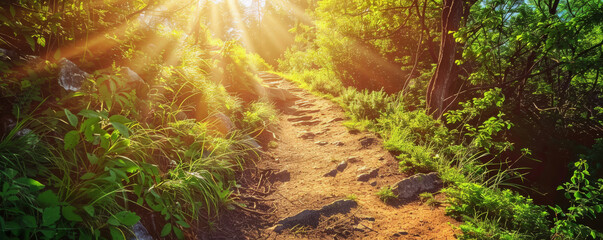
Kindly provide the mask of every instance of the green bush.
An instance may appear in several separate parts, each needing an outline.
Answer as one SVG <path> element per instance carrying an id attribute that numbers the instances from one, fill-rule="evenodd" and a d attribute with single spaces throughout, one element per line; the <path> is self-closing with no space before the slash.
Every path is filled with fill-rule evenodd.
<path id="1" fill-rule="evenodd" d="M 603 179 L 599 178 L 591 183 L 588 178 L 590 174 L 588 170 L 589 166 L 586 160 L 581 160 L 574 163 L 575 170 L 570 181 L 565 183 L 556 190 L 563 190 L 565 197 L 570 201 L 570 206 L 567 210 L 563 210 L 560 206 L 549 207 L 555 212 L 555 224 L 551 231 L 554 239 L 586 239 L 591 237 L 594 239 L 599 239 L 603 237 L 603 234 L 595 230 L 588 226 L 580 223 L 586 218 L 595 219 L 603 213 Z"/>
<path id="2" fill-rule="evenodd" d="M 368 90 L 358 91 L 354 88 L 350 87 L 343 91 L 339 99 L 345 110 L 352 118 L 354 120 L 374 120 L 385 114 L 391 112 L 392 103 L 396 99 L 383 91 L 370 91 Z"/>
<path id="3" fill-rule="evenodd" d="M 501 190 L 488 188 L 478 184 L 472 183 L 461 183 L 455 186 L 442 190 L 447 196 L 447 202 L 451 205 L 446 208 L 448 214 L 464 220 L 465 224 L 460 227 L 467 239 L 473 238 L 484 239 L 502 238 L 510 234 L 519 238 L 536 239 L 540 239 L 549 238 L 549 229 L 550 223 L 547 217 L 549 214 L 544 206 L 539 206 L 533 203 L 531 199 L 520 195 L 510 190 Z M 489 226 L 484 229 L 483 226 Z"/>

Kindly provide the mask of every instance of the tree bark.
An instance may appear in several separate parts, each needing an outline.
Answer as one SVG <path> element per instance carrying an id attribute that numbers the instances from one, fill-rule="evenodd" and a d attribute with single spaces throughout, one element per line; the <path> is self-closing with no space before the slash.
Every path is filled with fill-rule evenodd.
<path id="1" fill-rule="evenodd" d="M 464 0 L 445 0 L 441 16 L 442 25 L 441 30 L 441 36 L 440 49 L 438 55 L 438 62 L 436 70 L 429 83 L 426 99 L 428 113 L 438 120 L 446 110 L 449 104 L 452 100 L 447 100 L 451 94 L 451 88 L 458 80 L 458 67 L 454 62 L 460 55 L 457 50 L 457 44 L 451 32 L 457 32 L 459 29 L 464 11 Z"/>

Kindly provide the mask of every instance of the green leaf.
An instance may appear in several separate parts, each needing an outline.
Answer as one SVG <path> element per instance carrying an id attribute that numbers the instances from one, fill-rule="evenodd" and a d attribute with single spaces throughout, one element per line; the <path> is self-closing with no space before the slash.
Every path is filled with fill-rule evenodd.
<path id="1" fill-rule="evenodd" d="M 37 37 L 37 42 L 40 46 L 45 47 L 46 45 L 46 41 L 44 37 Z"/>
<path id="2" fill-rule="evenodd" d="M 172 228 L 172 227 L 171 223 L 166 223 L 162 229 L 160 235 L 161 237 L 165 237 L 166 236 L 171 232 Z"/>
<path id="3" fill-rule="evenodd" d="M 89 205 L 83 207 L 84 211 L 85 211 L 92 217 L 94 217 L 95 213 L 94 207 Z"/>
<path id="4" fill-rule="evenodd" d="M 92 178 L 96 175 L 93 173 L 90 172 L 86 173 L 79 178 L 82 180 L 87 180 Z"/>
<path id="5" fill-rule="evenodd" d="M 183 233 L 179 228 L 175 227 L 173 227 L 174 234 L 175 234 L 178 239 L 184 239 L 184 237 Z"/>
<path id="6" fill-rule="evenodd" d="M 76 116 L 67 109 L 64 109 L 64 111 L 67 117 L 69 122 L 73 127 L 77 127 L 78 121 L 78 120 L 77 116 Z"/>
<path id="7" fill-rule="evenodd" d="M 119 228 L 115 227 L 110 227 L 110 233 L 112 237 L 113 240 L 125 240 L 125 236 L 124 234 Z"/>
<path id="8" fill-rule="evenodd" d="M 129 135 L 128 128 L 124 125 L 122 123 L 111 121 L 110 123 L 112 124 L 114 128 L 118 130 L 124 137 L 129 138 Z"/>
<path id="9" fill-rule="evenodd" d="M 131 120 L 130 120 L 124 116 L 120 115 L 114 115 L 109 118 L 110 123 L 111 122 L 116 122 L 124 124 L 127 123 L 131 122 Z"/>
<path id="10" fill-rule="evenodd" d="M 75 148 L 75 146 L 79 143 L 80 137 L 79 133 L 77 131 L 73 130 L 67 133 L 64 138 L 64 149 L 67 150 Z"/>
<path id="11" fill-rule="evenodd" d="M 46 190 L 48 191 L 43 192 L 37 196 L 37 199 L 41 206 L 45 207 L 56 206 L 59 204 L 59 200 L 55 193 L 51 190 Z"/>
<path id="12" fill-rule="evenodd" d="M 26 215 L 22 217 L 22 220 L 25 225 L 26 226 L 32 228 L 36 228 L 37 226 L 37 222 L 35 217 L 30 215 Z"/>
<path id="13" fill-rule="evenodd" d="M 90 163 L 93 164 L 97 164 L 99 159 L 96 155 L 89 153 L 87 153 L 87 157 Z"/>
<path id="14" fill-rule="evenodd" d="M 46 186 L 36 180 L 29 178 L 18 178 L 20 179 L 16 179 L 15 182 L 19 183 L 28 187 L 29 187 L 29 189 L 33 191 L 37 191 L 42 189 Z"/>
<path id="15" fill-rule="evenodd" d="M 33 36 L 30 36 L 26 35 L 25 38 L 27 42 L 32 50 L 33 51 L 35 51 L 35 42 L 33 38 L 31 37 Z"/>
<path id="16" fill-rule="evenodd" d="M 175 222 L 177 223 L 181 226 L 185 228 L 190 228 L 190 225 L 187 223 L 181 220 Z"/>
<path id="17" fill-rule="evenodd" d="M 62 214 L 64 218 L 70 221 L 79 222 L 83 221 L 83 220 L 79 215 L 75 213 L 76 208 L 72 206 L 67 206 L 62 208 Z"/>
<path id="18" fill-rule="evenodd" d="M 53 224 L 60 219 L 61 215 L 60 212 L 60 208 L 59 206 L 55 206 L 53 207 L 49 207 L 44 209 L 42 215 L 42 225 L 45 226 L 49 226 Z"/>
<path id="19" fill-rule="evenodd" d="M 114 216 L 120 223 L 129 227 L 132 226 L 137 223 L 140 219 L 140 217 L 133 212 L 129 211 L 123 211 L 118 213 Z"/>
<path id="20" fill-rule="evenodd" d="M 13 18 L 15 17 L 16 13 L 14 6 L 10 5 L 10 10 L 9 8 L 10 13 Z"/>
<path id="21" fill-rule="evenodd" d="M 83 109 L 77 114 L 83 116 L 87 118 L 107 118 L 104 115 L 98 112 L 91 110 L 87 109 Z"/>

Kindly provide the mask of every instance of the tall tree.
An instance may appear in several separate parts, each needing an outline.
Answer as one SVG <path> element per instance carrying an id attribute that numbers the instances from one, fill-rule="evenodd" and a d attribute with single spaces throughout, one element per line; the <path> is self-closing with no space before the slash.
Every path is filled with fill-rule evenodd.
<path id="1" fill-rule="evenodd" d="M 445 0 L 441 15 L 441 35 L 440 48 L 438 56 L 438 61 L 436 70 L 430 81 L 427 91 L 426 97 L 428 112 L 436 118 L 440 118 L 452 102 L 449 98 L 452 94 L 452 88 L 458 80 L 458 67 L 455 62 L 460 56 L 459 48 L 457 43 L 454 38 L 453 33 L 459 30 L 464 13 L 469 13 L 468 9 L 472 3 L 467 3 L 463 0 Z"/>

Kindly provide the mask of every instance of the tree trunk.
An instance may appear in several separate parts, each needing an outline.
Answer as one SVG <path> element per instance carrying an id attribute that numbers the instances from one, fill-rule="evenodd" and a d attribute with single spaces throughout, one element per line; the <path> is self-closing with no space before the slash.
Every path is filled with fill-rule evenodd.
<path id="1" fill-rule="evenodd" d="M 463 14 L 464 5 L 464 0 L 445 0 L 444 7 L 441 16 L 442 26 L 440 48 L 438 55 L 438 63 L 434 74 L 431 79 L 428 87 L 426 96 L 428 113 L 437 119 L 441 117 L 448 107 L 451 101 L 449 98 L 451 95 L 451 87 L 454 86 L 458 78 L 458 66 L 454 63 L 458 57 L 457 44 L 451 31 L 458 32 Z"/>

